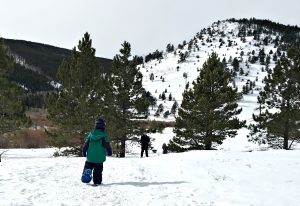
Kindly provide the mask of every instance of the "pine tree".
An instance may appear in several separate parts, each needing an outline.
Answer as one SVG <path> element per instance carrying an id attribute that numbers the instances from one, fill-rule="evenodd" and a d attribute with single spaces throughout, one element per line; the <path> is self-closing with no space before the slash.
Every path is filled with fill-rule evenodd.
<path id="1" fill-rule="evenodd" d="M 240 71 L 239 70 L 239 62 L 237 58 L 234 58 L 231 65 L 233 66 L 233 70 L 236 72 Z"/>
<path id="2" fill-rule="evenodd" d="M 153 107 L 156 106 L 157 102 L 157 99 L 156 98 L 152 96 L 152 95 L 149 91 L 147 92 L 146 93 L 146 97 L 144 97 L 148 100 L 149 104 L 152 108 L 153 111 Z"/>
<path id="3" fill-rule="evenodd" d="M 265 58 L 266 54 L 265 53 L 264 48 L 260 50 L 259 53 L 259 58 L 261 65 L 264 65 L 265 63 Z"/>
<path id="4" fill-rule="evenodd" d="M 177 101 L 174 101 L 174 105 L 173 103 L 171 110 L 171 114 L 173 114 L 175 116 L 178 106 L 178 105 Z"/>
<path id="5" fill-rule="evenodd" d="M 170 101 L 172 101 L 172 94 L 170 92 L 168 99 Z"/>
<path id="6" fill-rule="evenodd" d="M 150 80 L 153 81 L 154 79 L 154 74 L 152 72 L 150 75 Z"/>
<path id="7" fill-rule="evenodd" d="M 168 117 L 170 114 L 169 110 L 165 111 L 167 112 L 164 112 L 163 116 L 164 118 L 168 118 Z"/>
<path id="8" fill-rule="evenodd" d="M 186 51 L 185 53 L 180 53 L 178 63 L 182 63 L 186 61 L 186 59 L 189 55 L 190 54 Z"/>
<path id="9" fill-rule="evenodd" d="M 300 66 L 300 50 L 289 49 L 288 53 L 288 57 L 281 57 L 277 63 L 272 74 L 265 79 L 266 84 L 263 92 L 260 94 L 260 98 L 264 104 L 268 109 L 276 109 L 271 114 L 267 109 L 260 115 L 264 117 L 263 121 L 259 118 L 259 124 L 264 123 L 261 127 L 267 131 L 264 141 L 269 143 L 272 146 L 277 148 L 290 149 L 289 141 L 293 141 L 299 139 L 300 133 L 299 129 L 300 127 Z"/>
<path id="10" fill-rule="evenodd" d="M 158 116 L 164 111 L 164 107 L 163 104 L 159 104 L 158 108 L 156 112 L 156 116 Z"/>
<path id="11" fill-rule="evenodd" d="M 169 53 L 173 52 L 174 50 L 174 45 L 173 45 L 169 43 L 166 48 L 166 52 Z"/>
<path id="12" fill-rule="evenodd" d="M 14 63 L 12 58 L 8 55 L 2 39 L 0 37 L 0 134 L 13 131 L 23 126 L 30 126 L 30 121 L 25 115 L 25 105 L 24 101 L 25 99 L 25 95 L 23 89 L 16 84 L 8 80 L 8 75 L 12 68 Z"/>
<path id="13" fill-rule="evenodd" d="M 113 59 L 113 64 L 111 81 L 113 86 L 113 91 L 114 101 L 113 105 L 115 108 L 118 119 L 118 129 L 120 132 L 119 136 L 115 139 L 118 144 L 120 149 L 119 153 L 120 157 L 125 157 L 126 141 L 131 140 L 136 140 L 137 130 L 137 122 L 133 119 L 140 119 L 148 117 L 136 108 L 141 105 L 140 99 L 145 91 L 142 86 L 142 74 L 136 67 L 137 64 L 135 58 L 131 59 L 131 45 L 126 41 L 122 44 L 122 48 L 120 50 L 120 54 L 117 54 Z M 148 109 L 146 104 L 143 109 Z"/>
<path id="14" fill-rule="evenodd" d="M 51 94 L 48 99 L 48 106 L 49 118 L 60 127 L 56 134 L 52 134 L 51 142 L 55 146 L 72 148 L 68 152 L 80 155 L 80 147 L 83 139 L 89 130 L 93 128 L 96 117 L 100 115 L 105 117 L 106 115 L 105 109 L 110 104 L 107 100 L 108 89 L 110 87 L 101 67 L 98 62 L 95 56 L 95 50 L 92 46 L 92 41 L 89 34 L 85 32 L 84 36 L 77 46 L 78 50 L 74 47 L 72 51 L 72 56 L 69 62 L 64 59 L 58 70 L 57 77 L 58 80 L 61 85 L 59 92 Z"/>
<path id="15" fill-rule="evenodd" d="M 215 143 L 220 145 L 226 137 L 232 137 L 236 135 L 236 130 L 242 127 L 244 123 L 239 121 L 235 116 L 242 111 L 238 107 L 237 102 L 239 98 L 238 92 L 228 85 L 229 84 L 230 74 L 225 70 L 216 53 L 213 53 L 204 64 L 199 76 L 194 84 L 194 89 L 186 90 L 183 95 L 183 100 L 178 112 L 178 116 L 176 120 L 174 131 L 177 135 L 170 141 L 169 146 L 170 150 L 177 151 L 182 151 L 196 149 L 213 149 Z"/>
<path id="16" fill-rule="evenodd" d="M 222 64 L 224 68 L 227 66 L 227 62 L 225 56 L 222 61 Z"/>
<path id="17" fill-rule="evenodd" d="M 166 97 L 165 92 L 162 92 L 161 98 L 162 100 L 166 100 Z"/>

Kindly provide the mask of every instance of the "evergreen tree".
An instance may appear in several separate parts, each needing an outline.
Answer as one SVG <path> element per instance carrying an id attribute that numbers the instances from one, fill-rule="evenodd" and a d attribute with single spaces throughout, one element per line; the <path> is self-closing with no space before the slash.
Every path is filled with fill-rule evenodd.
<path id="1" fill-rule="evenodd" d="M 80 155 L 80 148 L 83 139 L 94 125 L 94 122 L 97 116 L 101 115 L 105 116 L 105 107 L 110 104 L 107 101 L 106 94 L 109 87 L 107 79 L 105 80 L 103 72 L 95 55 L 95 50 L 92 46 L 92 41 L 89 34 L 85 33 L 83 38 L 79 41 L 78 50 L 74 47 L 72 51 L 72 56 L 69 63 L 64 59 L 58 70 L 57 77 L 58 80 L 61 85 L 59 92 L 51 94 L 48 99 L 48 105 L 49 119 L 59 126 L 59 130 L 52 134 L 51 142 L 54 146 L 61 147 L 67 147 L 72 148 L 68 152 Z"/>
<path id="2" fill-rule="evenodd" d="M 277 62 L 277 57 L 276 52 L 273 56 L 273 61 L 276 62 Z"/>
<path id="3" fill-rule="evenodd" d="M 186 61 L 186 59 L 189 55 L 190 54 L 186 51 L 185 53 L 180 53 L 178 63 L 182 63 Z"/>
<path id="4" fill-rule="evenodd" d="M 150 80 L 153 81 L 154 79 L 154 74 L 152 72 L 150 75 Z"/>
<path id="5" fill-rule="evenodd" d="M 186 91 L 189 87 L 189 82 L 187 82 L 185 87 Z"/>
<path id="6" fill-rule="evenodd" d="M 16 84 L 11 82 L 7 79 L 10 72 L 14 63 L 12 58 L 8 55 L 2 39 L 0 37 L 0 135 L 4 133 L 16 130 L 23 126 L 29 126 L 30 121 L 25 115 L 25 105 L 24 101 L 25 99 L 25 95 L 23 89 Z"/>
<path id="7" fill-rule="evenodd" d="M 233 70 L 236 72 L 240 71 L 239 70 L 239 62 L 237 58 L 234 58 L 231 65 L 233 66 Z"/>
<path id="8" fill-rule="evenodd" d="M 266 66 L 268 67 L 270 63 L 271 58 L 270 55 L 267 55 L 266 60 Z"/>
<path id="9" fill-rule="evenodd" d="M 163 104 L 161 104 L 163 103 L 159 104 L 157 111 L 158 114 L 161 114 L 164 110 Z"/>
<path id="10" fill-rule="evenodd" d="M 155 97 L 154 98 L 150 92 L 146 92 L 146 97 L 149 103 L 149 104 L 152 108 L 153 111 L 153 107 L 156 106 L 157 103 L 157 99 Z"/>
<path id="11" fill-rule="evenodd" d="M 222 64 L 225 69 L 227 65 L 227 63 L 226 58 L 224 57 L 222 61 Z"/>
<path id="12" fill-rule="evenodd" d="M 264 65 L 265 63 L 265 57 L 266 55 L 264 51 L 264 48 L 260 50 L 259 53 L 259 58 L 261 65 Z"/>
<path id="13" fill-rule="evenodd" d="M 137 56 L 133 57 L 135 58 L 138 65 L 141 64 L 145 63 L 144 62 L 144 58 L 141 56 Z"/>
<path id="14" fill-rule="evenodd" d="M 177 101 L 174 101 L 174 105 L 173 103 L 171 110 L 171 114 L 173 114 L 175 116 L 178 106 L 178 105 Z"/>
<path id="15" fill-rule="evenodd" d="M 185 73 L 184 71 L 183 76 L 186 80 L 188 76 L 188 75 L 186 71 Z"/>
<path id="16" fill-rule="evenodd" d="M 239 28 L 238 37 L 246 37 L 246 30 L 245 26 L 242 26 Z"/>
<path id="17" fill-rule="evenodd" d="M 166 52 L 169 53 L 173 52 L 174 50 L 174 45 L 173 45 L 169 43 L 166 48 Z"/>
<path id="18" fill-rule="evenodd" d="M 172 101 L 172 94 L 170 92 L 168 99 L 170 101 Z"/>
<path id="19" fill-rule="evenodd" d="M 137 64 L 135 58 L 131 59 L 131 45 L 126 41 L 122 44 L 122 48 L 120 50 L 120 54 L 117 54 L 113 59 L 113 64 L 111 81 L 113 86 L 114 107 L 115 107 L 117 118 L 119 120 L 118 125 L 119 134 L 116 138 L 117 143 L 120 149 L 119 153 L 120 157 L 125 157 L 125 151 L 126 141 L 131 140 L 138 140 L 135 138 L 138 132 L 137 129 L 137 122 L 133 119 L 140 119 L 148 117 L 136 107 L 141 104 L 140 99 L 145 91 L 142 86 L 142 74 L 136 67 Z M 144 109 L 150 104 L 148 104 L 146 100 L 147 105 L 144 105 Z"/>
<path id="20" fill-rule="evenodd" d="M 170 114 L 169 110 L 165 111 L 167 112 L 164 112 L 163 116 L 164 118 L 168 118 L 168 117 Z"/>
<path id="21" fill-rule="evenodd" d="M 267 132 L 265 138 L 265 142 L 268 142 L 271 146 L 286 149 L 290 149 L 289 141 L 293 141 L 299 139 L 300 133 L 299 129 L 300 127 L 300 66 L 300 50 L 289 49 L 288 53 L 288 57 L 281 57 L 274 69 L 273 73 L 264 80 L 266 84 L 264 90 L 260 95 L 260 98 L 264 104 L 268 109 L 272 109 L 276 108 L 275 112 L 271 113 L 266 109 L 261 115 L 265 119 L 259 119 L 259 124 L 262 124 L 261 128 L 265 128 Z"/>
<path id="22" fill-rule="evenodd" d="M 166 97 L 165 92 L 162 92 L 161 98 L 162 100 L 166 100 Z"/>
<path id="23" fill-rule="evenodd" d="M 240 75 L 244 75 L 244 71 L 243 68 L 240 68 L 240 72 L 239 73 Z"/>
<path id="24" fill-rule="evenodd" d="M 170 150 L 177 151 L 182 151 L 196 149 L 213 149 L 214 143 L 219 144 L 227 137 L 232 137 L 236 135 L 236 130 L 243 126 L 243 122 L 241 122 L 234 116 L 241 112 L 241 109 L 237 109 L 238 105 L 237 102 L 239 98 L 238 92 L 228 85 L 229 84 L 230 74 L 225 70 L 216 53 L 213 53 L 204 64 L 199 76 L 194 84 L 194 90 L 186 90 L 183 95 L 183 100 L 180 108 L 179 108 L 174 131 L 176 135 L 170 142 L 169 145 Z"/>

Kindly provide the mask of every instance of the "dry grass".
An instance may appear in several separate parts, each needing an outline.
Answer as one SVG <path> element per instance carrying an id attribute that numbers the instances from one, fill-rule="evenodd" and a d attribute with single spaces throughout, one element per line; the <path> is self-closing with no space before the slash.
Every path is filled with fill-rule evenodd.
<path id="1" fill-rule="evenodd" d="M 47 142 L 48 138 L 47 135 L 43 129 L 34 129 L 36 130 L 31 129 L 27 129 L 25 130 L 21 130 L 16 132 L 15 135 L 15 141 L 16 147 L 29 148 L 42 148 L 48 146 Z"/>
<path id="2" fill-rule="evenodd" d="M 45 110 L 37 109 L 32 109 L 26 112 L 26 116 L 30 117 L 31 120 L 34 126 L 39 127 L 52 127 L 53 125 L 47 118 L 47 112 Z"/>
<path id="3" fill-rule="evenodd" d="M 52 126 L 51 122 L 47 119 L 47 114 L 45 110 L 31 110 L 26 112 L 26 114 L 31 120 L 33 124 L 31 128 L 28 128 L 19 130 L 9 133 L 0 136 L 0 148 L 43 148 L 48 146 L 48 136 L 44 128 L 47 127 L 52 127 Z"/>

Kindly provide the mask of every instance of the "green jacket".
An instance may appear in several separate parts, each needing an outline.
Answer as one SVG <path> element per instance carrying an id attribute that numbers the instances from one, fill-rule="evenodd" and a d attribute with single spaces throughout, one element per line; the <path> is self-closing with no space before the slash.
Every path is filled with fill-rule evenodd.
<path id="1" fill-rule="evenodd" d="M 84 151 L 84 153 L 86 152 L 86 157 L 88 162 L 95 163 L 103 163 L 106 159 L 106 154 L 104 146 L 107 145 L 109 145 L 109 138 L 105 132 L 97 129 L 91 131 L 85 141 L 84 146 L 86 151 Z"/>

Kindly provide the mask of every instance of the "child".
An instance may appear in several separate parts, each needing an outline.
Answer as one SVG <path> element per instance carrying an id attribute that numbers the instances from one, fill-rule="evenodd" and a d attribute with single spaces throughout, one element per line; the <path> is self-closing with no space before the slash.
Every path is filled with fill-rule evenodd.
<path id="1" fill-rule="evenodd" d="M 89 183 L 90 182 L 92 177 L 93 177 L 93 181 L 95 185 L 99 185 L 102 183 L 102 179 L 103 163 L 106 159 L 106 154 L 104 149 L 106 149 L 108 154 L 108 156 L 112 156 L 112 150 L 109 143 L 109 138 L 105 132 L 105 121 L 103 118 L 99 117 L 96 120 L 95 125 L 95 129 L 89 133 L 88 137 L 85 140 L 82 151 L 82 156 L 86 157 L 86 160 L 81 180 L 85 183 Z M 92 172 L 93 170 L 93 174 L 92 176 Z"/>
<path id="2" fill-rule="evenodd" d="M 167 154 L 168 153 L 167 149 L 168 149 L 166 144 L 164 142 L 162 146 L 163 152 L 163 154 Z"/>

